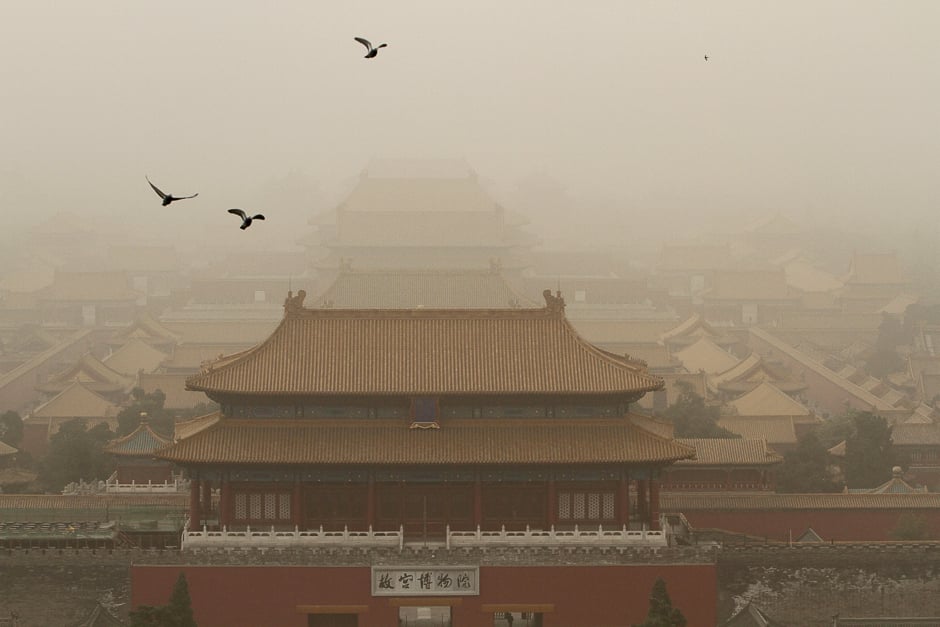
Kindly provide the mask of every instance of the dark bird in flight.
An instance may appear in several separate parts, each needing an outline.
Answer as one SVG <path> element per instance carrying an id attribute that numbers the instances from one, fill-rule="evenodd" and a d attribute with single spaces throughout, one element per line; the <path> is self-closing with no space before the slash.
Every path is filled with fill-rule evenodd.
<path id="1" fill-rule="evenodd" d="M 149 181 L 149 177 L 145 177 L 147 180 L 150 186 L 155 192 L 159 196 L 161 197 L 163 206 L 167 206 L 172 202 L 184 199 L 189 199 L 198 196 L 198 193 L 191 195 L 192 196 L 176 197 L 165 193 L 158 188 L 151 182 Z"/>
<path id="2" fill-rule="evenodd" d="M 708 61 L 709 58 L 707 54 L 705 55 L 704 56 L 704 60 L 707 61 Z"/>
<path id="3" fill-rule="evenodd" d="M 376 47 L 372 46 L 371 42 L 363 38 L 359 37 L 354 37 L 355 40 L 365 46 L 367 50 L 367 53 L 364 58 L 373 58 L 377 56 L 379 49 L 387 46 L 387 44 L 383 43 Z"/>
<path id="4" fill-rule="evenodd" d="M 242 220 L 242 224 L 239 228 L 243 230 L 246 229 L 251 225 L 253 220 L 265 220 L 265 216 L 261 214 L 257 214 L 253 216 L 249 216 L 241 209 L 233 208 L 228 210 L 229 213 L 239 216 Z"/>

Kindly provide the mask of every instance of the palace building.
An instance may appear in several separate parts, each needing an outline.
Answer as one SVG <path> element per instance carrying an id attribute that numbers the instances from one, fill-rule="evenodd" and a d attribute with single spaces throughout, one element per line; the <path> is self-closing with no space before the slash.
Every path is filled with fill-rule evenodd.
<path id="1" fill-rule="evenodd" d="M 715 624 L 715 568 L 696 548 L 671 548 L 659 507 L 659 475 L 669 464 L 694 457 L 694 448 L 645 427 L 648 421 L 630 413 L 630 404 L 664 384 L 638 363 L 602 350 L 583 340 L 566 320 L 562 295 L 545 291 L 545 307 L 493 309 L 305 309 L 303 292 L 287 296 L 284 319 L 271 336 L 254 348 L 216 360 L 188 379 L 188 386 L 220 404 L 220 414 L 156 454 L 184 468 L 191 479 L 190 522 L 182 537 L 183 566 L 136 565 L 132 570 L 133 605 L 163 603 L 179 571 L 186 572 L 199 625 L 304 625 L 323 626 L 455 625 L 574 626 L 642 622 L 653 581 L 663 576 L 675 603 L 694 624 Z M 264 596 L 213 594 L 219 588 L 250 590 L 255 584 Z"/>

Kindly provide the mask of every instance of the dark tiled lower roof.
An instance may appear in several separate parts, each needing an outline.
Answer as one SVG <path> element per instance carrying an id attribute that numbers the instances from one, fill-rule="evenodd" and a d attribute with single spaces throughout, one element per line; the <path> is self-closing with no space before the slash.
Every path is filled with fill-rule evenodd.
<path id="1" fill-rule="evenodd" d="M 105 448 L 106 452 L 116 455 L 138 457 L 150 457 L 155 450 L 163 447 L 172 441 L 168 438 L 164 437 L 154 431 L 147 422 L 142 422 L 134 432 L 113 441 Z"/>
<path id="2" fill-rule="evenodd" d="M 158 452 L 157 457 L 181 463 L 266 464 L 484 464 L 568 464 L 667 463 L 692 456 L 693 449 L 639 428 L 626 419 L 535 420 L 504 419 L 449 420 L 441 422 L 440 429 L 411 429 L 407 420 L 251 420 L 222 419 L 216 424 Z"/>

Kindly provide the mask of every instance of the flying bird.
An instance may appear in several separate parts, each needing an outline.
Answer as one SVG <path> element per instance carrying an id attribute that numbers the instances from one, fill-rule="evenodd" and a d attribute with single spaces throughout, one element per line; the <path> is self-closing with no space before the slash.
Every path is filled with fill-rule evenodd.
<path id="1" fill-rule="evenodd" d="M 373 58 L 377 56 L 379 49 L 387 46 L 387 44 L 383 43 L 376 47 L 373 47 L 371 43 L 366 39 L 359 37 L 354 37 L 355 40 L 365 46 L 367 50 L 367 53 L 364 58 Z"/>
<path id="2" fill-rule="evenodd" d="M 172 202 L 184 199 L 189 199 L 198 196 L 198 193 L 189 196 L 179 197 L 175 197 L 170 194 L 167 194 L 162 191 L 151 182 L 149 181 L 149 177 L 145 176 L 150 186 L 162 200 L 162 206 L 167 206 Z"/>
<path id="3" fill-rule="evenodd" d="M 243 230 L 246 229 L 251 225 L 253 220 L 265 220 L 265 216 L 261 214 L 257 214 L 253 216 L 249 216 L 241 209 L 233 208 L 228 210 L 229 213 L 239 216 L 242 220 L 242 224 L 239 228 Z"/>
<path id="4" fill-rule="evenodd" d="M 708 61 L 709 58 L 707 54 L 705 55 L 704 56 L 704 60 L 707 61 Z"/>

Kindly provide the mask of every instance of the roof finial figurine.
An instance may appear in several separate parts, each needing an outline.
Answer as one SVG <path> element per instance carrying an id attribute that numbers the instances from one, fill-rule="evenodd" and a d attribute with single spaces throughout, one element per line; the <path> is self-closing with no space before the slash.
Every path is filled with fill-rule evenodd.
<path id="1" fill-rule="evenodd" d="M 246 229 L 251 225 L 253 220 L 265 220 L 265 216 L 261 214 L 257 214 L 253 216 L 249 216 L 241 209 L 233 208 L 228 210 L 229 213 L 236 215 L 242 218 L 242 224 L 239 228 L 243 230 Z"/>
<path id="2" fill-rule="evenodd" d="M 302 289 L 297 292 L 295 297 L 290 290 L 284 304 L 285 311 L 299 311 L 303 309 L 303 303 L 306 296 L 306 291 Z"/>
<path id="3" fill-rule="evenodd" d="M 546 302 L 546 310 L 557 313 L 563 312 L 565 308 L 565 302 L 559 289 L 554 296 L 549 288 L 542 292 Z"/>
<path id="4" fill-rule="evenodd" d="M 170 194 L 167 194 L 162 191 L 153 184 L 145 174 L 146 180 L 157 195 L 161 197 L 162 201 L 162 206 L 166 206 L 175 201 L 197 197 L 198 193 L 189 196 L 179 197 L 175 197 Z"/>
<path id="5" fill-rule="evenodd" d="M 374 47 L 372 45 L 368 40 L 360 37 L 354 37 L 354 40 L 360 43 L 366 47 L 367 53 L 364 58 L 370 59 L 376 57 L 379 49 L 387 46 L 387 44 L 383 43 L 378 46 Z"/>

